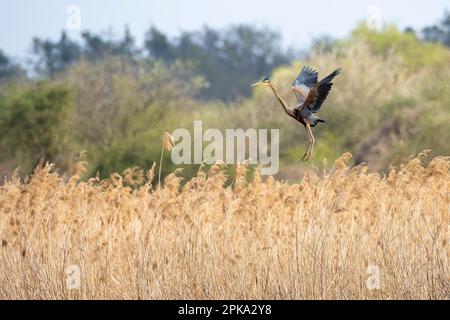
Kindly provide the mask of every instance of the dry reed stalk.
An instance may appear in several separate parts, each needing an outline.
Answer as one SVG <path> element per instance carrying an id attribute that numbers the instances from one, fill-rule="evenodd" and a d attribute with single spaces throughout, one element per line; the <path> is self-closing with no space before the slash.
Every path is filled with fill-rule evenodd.
<path id="1" fill-rule="evenodd" d="M 223 164 L 215 164 L 207 173 L 203 167 L 197 176 L 182 186 L 176 171 L 165 178 L 164 185 L 153 189 L 154 165 L 145 176 L 142 170 L 133 168 L 104 180 L 94 178 L 74 183 L 58 175 L 49 164 L 37 168 L 32 176 L 24 181 L 14 177 L 6 181 L 0 188 L 0 299 L 113 299 L 225 298 L 230 299 L 450 299 L 450 254 L 448 242 L 450 235 L 450 157 L 438 157 L 423 165 L 425 153 L 392 170 L 385 176 L 369 172 L 365 166 L 350 168 L 348 164 L 351 155 L 346 154 L 337 160 L 332 169 L 320 175 L 315 171 L 307 171 L 302 180 L 291 184 L 270 178 L 263 179 L 257 174 L 248 181 L 245 164 L 237 168 L 237 177 L 233 186 L 227 186 Z M 79 289 L 69 289 L 67 269 L 74 266 L 81 271 Z M 380 270 L 380 288 L 371 290 L 367 285 L 371 270 Z"/>

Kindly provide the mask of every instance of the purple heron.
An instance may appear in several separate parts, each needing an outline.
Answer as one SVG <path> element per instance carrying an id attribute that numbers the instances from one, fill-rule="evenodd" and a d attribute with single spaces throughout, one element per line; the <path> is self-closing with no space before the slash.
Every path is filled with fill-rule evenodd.
<path id="1" fill-rule="evenodd" d="M 303 67 L 303 68 L 298 76 L 292 84 L 292 89 L 296 96 L 297 100 L 295 107 L 291 108 L 282 98 L 272 84 L 268 76 L 261 81 L 251 86 L 265 85 L 269 87 L 273 92 L 276 98 L 280 103 L 284 110 L 288 115 L 304 125 L 308 136 L 308 144 L 304 155 L 301 159 L 307 161 L 310 157 L 314 148 L 315 140 L 311 128 L 324 121 L 314 114 L 319 111 L 333 84 L 332 81 L 340 72 L 340 67 L 318 82 L 318 72 L 310 67 Z"/>

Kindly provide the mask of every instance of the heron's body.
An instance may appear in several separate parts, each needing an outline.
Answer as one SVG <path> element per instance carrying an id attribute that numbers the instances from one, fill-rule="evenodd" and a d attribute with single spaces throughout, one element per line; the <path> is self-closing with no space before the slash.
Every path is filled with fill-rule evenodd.
<path id="1" fill-rule="evenodd" d="M 305 126 L 309 139 L 309 143 L 303 158 L 308 160 L 312 153 L 315 141 L 310 127 L 315 127 L 319 122 L 326 122 L 315 115 L 320 109 L 333 85 L 332 80 L 340 73 L 340 69 L 337 69 L 333 72 L 318 82 L 318 72 L 309 67 L 304 67 L 301 71 L 299 75 L 292 84 L 292 89 L 298 99 L 294 108 L 289 107 L 287 103 L 281 97 L 268 78 L 263 79 L 263 81 L 254 85 L 264 84 L 268 85 L 287 114 L 292 117 Z"/>
<path id="2" fill-rule="evenodd" d="M 325 120 L 321 119 L 310 112 L 304 112 L 299 108 L 295 108 L 294 111 L 294 118 L 298 121 L 305 126 L 307 122 L 311 127 L 315 127 L 318 123 L 323 122 L 325 122 Z"/>

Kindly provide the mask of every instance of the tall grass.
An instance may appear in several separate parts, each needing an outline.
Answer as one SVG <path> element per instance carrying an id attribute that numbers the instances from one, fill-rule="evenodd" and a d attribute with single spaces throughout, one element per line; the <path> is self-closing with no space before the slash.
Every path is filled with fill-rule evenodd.
<path id="1" fill-rule="evenodd" d="M 69 180 L 55 173 L 52 164 L 38 167 L 30 178 L 24 181 L 14 177 L 6 181 L 0 188 L 0 298 L 37 299 L 110 299 L 228 298 L 321 299 L 450 299 L 450 263 L 448 242 L 450 235 L 450 157 L 437 157 L 423 165 L 423 154 L 382 176 L 370 172 L 363 166 L 348 168 L 349 154 L 345 154 L 335 161 L 331 170 L 320 173 L 310 169 L 299 182 L 291 184 L 270 178 L 263 180 L 257 172 L 248 181 L 246 165 L 237 166 L 235 179 L 231 186 L 225 187 L 226 177 L 222 165 L 214 165 L 207 172 L 201 169 L 196 176 L 182 185 L 177 171 L 166 177 L 162 187 L 152 187 L 155 166 L 147 172 L 134 168 L 104 180 L 97 178 L 81 181 L 79 176 L 85 168 L 84 161 Z M 67 287 L 68 268 L 74 265 L 81 271 L 81 287 L 71 290 Z M 367 284 L 373 264 L 380 270 L 380 289 L 370 289 Z"/>

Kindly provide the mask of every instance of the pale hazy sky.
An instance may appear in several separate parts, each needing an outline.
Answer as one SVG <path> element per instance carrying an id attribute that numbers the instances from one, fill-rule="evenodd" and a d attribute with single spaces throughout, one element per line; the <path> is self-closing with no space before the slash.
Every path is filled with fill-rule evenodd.
<path id="1" fill-rule="evenodd" d="M 191 30 L 200 28 L 205 24 L 214 27 L 223 27 L 233 23 L 251 23 L 271 26 L 282 33 L 285 45 L 297 48 L 306 48 L 315 37 L 326 34 L 335 37 L 345 37 L 358 21 L 365 20 L 370 6 L 375 4 L 380 10 L 382 22 L 397 24 L 401 28 L 408 26 L 420 29 L 441 19 L 445 9 L 450 9 L 450 2 L 446 0 L 352 0 L 330 1 L 248 0 L 228 0 L 224 1 L 200 0 L 189 0 L 185 1 L 171 0 L 157 1 L 153 0 L 42 0 L 2 0 L 0 6 L 0 48 L 10 55 L 23 57 L 29 52 L 32 36 L 57 40 L 61 31 L 66 25 L 68 14 L 66 10 L 69 5 L 77 5 L 81 10 L 81 29 L 97 32 L 109 30 L 121 35 L 124 25 L 128 24 L 139 45 L 141 45 L 144 33 L 151 24 L 176 37 L 180 30 Z M 70 36 L 77 36 L 79 31 L 69 31 Z"/>

